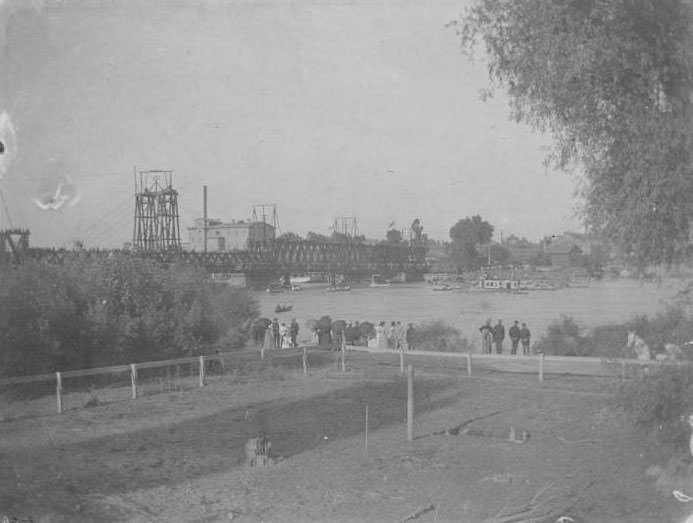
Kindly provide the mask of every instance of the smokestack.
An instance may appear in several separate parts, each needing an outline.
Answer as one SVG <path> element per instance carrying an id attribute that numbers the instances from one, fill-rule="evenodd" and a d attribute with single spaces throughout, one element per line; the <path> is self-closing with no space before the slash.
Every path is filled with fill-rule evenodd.
<path id="1" fill-rule="evenodd" d="M 205 184 L 203 187 L 203 238 L 204 252 L 207 253 L 207 225 L 208 221 L 207 208 L 207 187 Z"/>

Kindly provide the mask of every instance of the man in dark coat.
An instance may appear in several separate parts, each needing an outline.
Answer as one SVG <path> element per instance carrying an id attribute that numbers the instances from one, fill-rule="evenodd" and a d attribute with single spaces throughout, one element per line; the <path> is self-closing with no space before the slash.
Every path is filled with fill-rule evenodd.
<path id="1" fill-rule="evenodd" d="M 503 325 L 501 320 L 499 319 L 497 324 L 493 328 L 493 339 L 496 349 L 497 354 L 502 354 L 503 350 L 503 343 L 505 336 L 505 329 Z"/>
<path id="2" fill-rule="evenodd" d="M 511 342 L 511 354 L 514 355 L 517 353 L 517 350 L 520 339 L 520 329 L 518 324 L 519 322 L 515 319 L 514 325 L 510 327 L 509 331 L 508 331 Z"/>
<path id="3" fill-rule="evenodd" d="M 291 341 L 291 346 L 294 348 L 298 347 L 297 342 L 297 338 L 299 330 L 299 326 L 295 318 L 291 320 L 291 323 L 289 328 L 289 332 Z"/>
<path id="4" fill-rule="evenodd" d="M 523 323 L 520 332 L 520 339 L 522 344 L 523 350 L 523 354 L 528 355 L 530 354 L 530 338 L 531 334 L 529 329 L 527 327 L 526 323 Z"/>
<path id="5" fill-rule="evenodd" d="M 273 338 L 274 336 L 275 347 L 280 348 L 281 346 L 280 330 L 280 326 L 277 318 L 274 318 L 272 322 L 272 328 Z"/>

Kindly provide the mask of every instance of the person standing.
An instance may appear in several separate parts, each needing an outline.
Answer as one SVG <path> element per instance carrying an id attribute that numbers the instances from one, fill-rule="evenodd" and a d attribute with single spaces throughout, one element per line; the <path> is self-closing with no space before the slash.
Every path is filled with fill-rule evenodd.
<path id="1" fill-rule="evenodd" d="M 415 330 L 412 323 L 409 323 L 406 332 L 405 336 L 406 340 L 407 350 L 412 351 L 410 350 L 415 350 L 415 343 L 414 339 L 415 335 Z"/>
<path id="2" fill-rule="evenodd" d="M 276 319 L 276 316 L 273 320 L 271 325 L 274 339 L 274 344 L 277 348 L 281 347 L 280 328 L 277 317 Z"/>
<path id="3" fill-rule="evenodd" d="M 263 344 L 263 350 L 267 351 L 276 348 L 274 341 L 274 335 L 272 327 L 272 324 L 269 324 L 266 329 Z"/>
<path id="4" fill-rule="evenodd" d="M 517 350 L 520 339 L 520 329 L 518 324 L 519 322 L 515 319 L 513 326 L 511 326 L 508 332 L 511 342 L 511 354 L 514 355 L 517 353 Z"/>
<path id="5" fill-rule="evenodd" d="M 522 327 L 520 330 L 520 338 L 522 345 L 524 355 L 530 355 L 530 338 L 531 334 L 529 329 L 527 327 L 526 323 L 522 323 Z"/>
<path id="6" fill-rule="evenodd" d="M 482 352 L 487 354 L 491 354 L 492 350 L 493 334 L 493 328 L 491 324 L 491 319 L 489 318 L 486 323 L 478 330 L 481 332 L 482 342 Z"/>
<path id="7" fill-rule="evenodd" d="M 376 333 L 376 348 L 380 350 L 381 349 L 388 349 L 388 342 L 386 333 L 385 322 L 381 321 L 375 329 Z"/>
<path id="8" fill-rule="evenodd" d="M 392 321 L 388 329 L 387 334 L 387 344 L 389 349 L 396 349 L 396 322 Z"/>
<path id="9" fill-rule="evenodd" d="M 290 333 L 291 345 L 294 348 L 298 347 L 297 340 L 297 338 L 299 330 L 299 326 L 295 318 L 291 320 L 291 323 L 289 329 Z"/>
<path id="10" fill-rule="evenodd" d="M 496 347 L 496 354 L 502 354 L 503 350 L 503 343 L 505 336 L 505 329 L 500 318 L 497 323 L 493 329 L 493 340 Z"/>
<path id="11" fill-rule="evenodd" d="M 404 350 L 405 338 L 405 330 L 401 323 L 402 322 L 397 321 L 395 329 L 395 350 Z"/>
<path id="12" fill-rule="evenodd" d="M 291 348 L 290 340 L 289 335 L 289 329 L 283 321 L 280 326 L 280 348 L 285 349 Z"/>

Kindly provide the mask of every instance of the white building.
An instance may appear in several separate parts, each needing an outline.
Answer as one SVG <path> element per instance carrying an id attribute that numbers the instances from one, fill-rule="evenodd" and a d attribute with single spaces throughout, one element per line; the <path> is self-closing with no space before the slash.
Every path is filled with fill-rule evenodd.
<path id="1" fill-rule="evenodd" d="M 225 252 L 241 250 L 247 250 L 250 242 L 259 242 L 275 240 L 275 228 L 271 225 L 264 222 L 236 221 L 225 223 L 215 219 L 208 219 L 205 229 L 204 218 L 197 218 L 194 226 L 188 228 L 189 236 L 189 242 L 186 247 L 190 250 L 199 251 L 205 251 L 204 239 L 206 229 L 207 243 L 207 252 Z"/>

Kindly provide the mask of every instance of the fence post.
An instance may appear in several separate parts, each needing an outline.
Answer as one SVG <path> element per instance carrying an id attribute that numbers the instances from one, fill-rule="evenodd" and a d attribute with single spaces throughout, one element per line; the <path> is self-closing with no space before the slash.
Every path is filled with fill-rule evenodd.
<path id="1" fill-rule="evenodd" d="M 471 351 L 469 351 L 466 356 L 467 362 L 467 372 L 468 376 L 471 376 L 472 374 L 472 356 Z"/>
<path id="2" fill-rule="evenodd" d="M 399 354 L 400 366 L 400 373 L 403 377 L 404 373 L 404 354 L 403 350 L 400 350 Z"/>
<path id="3" fill-rule="evenodd" d="M 303 347 L 302 358 L 303 376 L 307 375 L 307 352 L 306 347 Z"/>
<path id="4" fill-rule="evenodd" d="M 543 352 L 540 354 L 539 365 L 539 381 L 542 382 L 544 381 L 544 358 L 545 356 Z"/>
<path id="5" fill-rule="evenodd" d="M 407 441 L 413 441 L 414 423 L 413 425 L 414 411 L 414 369 L 413 365 L 408 365 L 407 374 Z"/>
<path id="6" fill-rule="evenodd" d="M 341 349 L 341 371 L 344 372 L 346 371 L 345 364 L 345 344 L 343 341 Z"/>
<path id="7" fill-rule="evenodd" d="M 131 378 L 131 397 L 133 400 L 137 398 L 137 375 L 136 364 L 130 364 Z"/>
<path id="8" fill-rule="evenodd" d="M 57 407 L 57 413 L 60 414 L 62 413 L 62 378 L 60 372 L 56 372 L 56 385 Z"/>
<path id="9" fill-rule="evenodd" d="M 199 357 L 199 387 L 204 387 L 205 383 L 205 363 L 204 356 L 202 355 L 200 356 Z"/>

